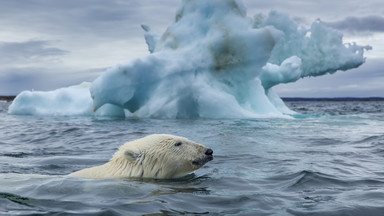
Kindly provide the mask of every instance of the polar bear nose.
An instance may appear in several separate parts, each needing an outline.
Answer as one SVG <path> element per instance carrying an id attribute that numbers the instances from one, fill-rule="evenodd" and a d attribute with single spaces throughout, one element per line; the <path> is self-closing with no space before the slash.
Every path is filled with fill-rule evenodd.
<path id="1" fill-rule="evenodd" d="M 213 150 L 209 148 L 207 150 L 206 148 L 205 155 L 210 155 L 210 157 L 213 153 Z"/>

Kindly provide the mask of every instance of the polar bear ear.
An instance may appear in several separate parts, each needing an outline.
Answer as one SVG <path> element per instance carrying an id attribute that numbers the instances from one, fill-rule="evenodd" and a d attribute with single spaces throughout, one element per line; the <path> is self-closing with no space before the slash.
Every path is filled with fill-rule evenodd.
<path id="1" fill-rule="evenodd" d="M 127 159 L 132 162 L 134 162 L 139 158 L 141 154 L 140 155 L 140 151 L 129 149 L 130 150 L 126 150 L 124 153 L 124 155 L 126 158 Z"/>

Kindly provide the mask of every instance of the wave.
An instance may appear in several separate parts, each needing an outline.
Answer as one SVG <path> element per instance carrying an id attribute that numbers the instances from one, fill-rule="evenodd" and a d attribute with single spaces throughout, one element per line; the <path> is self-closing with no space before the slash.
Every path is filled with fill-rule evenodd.
<path id="1" fill-rule="evenodd" d="M 384 180 L 376 179 L 342 179 L 341 177 L 330 175 L 324 173 L 308 170 L 303 170 L 298 172 L 290 174 L 273 176 L 267 179 L 272 181 L 279 182 L 280 186 L 284 189 L 288 191 L 302 191 L 310 189 L 313 190 L 324 188 L 346 188 L 363 186 L 367 186 L 380 187 L 384 185 Z"/>
<path id="2" fill-rule="evenodd" d="M 378 207 L 380 206 L 375 207 L 361 206 L 351 206 L 349 207 L 336 207 L 335 209 L 329 210 L 318 210 L 314 211 L 309 209 L 306 210 L 288 209 L 287 212 L 295 216 L 348 216 L 382 216 L 384 211 L 384 207 Z"/>
<path id="3" fill-rule="evenodd" d="M 32 207 L 31 203 L 30 205 L 30 200 L 29 198 L 20 196 L 15 194 L 9 193 L 0 192 L 0 199 L 5 199 L 20 205 L 29 206 L 27 207 Z"/>

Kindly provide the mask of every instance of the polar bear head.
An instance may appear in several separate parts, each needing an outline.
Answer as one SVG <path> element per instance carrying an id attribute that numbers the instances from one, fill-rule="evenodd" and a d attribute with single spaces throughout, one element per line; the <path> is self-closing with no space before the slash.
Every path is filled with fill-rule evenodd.
<path id="1" fill-rule="evenodd" d="M 110 162 L 111 163 L 122 164 L 118 167 L 126 167 L 126 171 L 120 170 L 121 176 L 129 177 L 152 178 L 165 179 L 182 177 L 202 167 L 204 164 L 213 159 L 213 150 L 183 137 L 165 134 L 154 134 L 137 140 L 125 143 L 119 149 L 114 155 Z"/>

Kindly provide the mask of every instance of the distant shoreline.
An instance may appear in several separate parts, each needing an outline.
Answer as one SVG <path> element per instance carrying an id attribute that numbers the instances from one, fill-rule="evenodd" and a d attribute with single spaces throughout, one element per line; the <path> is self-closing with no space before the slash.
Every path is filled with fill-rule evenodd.
<path id="1" fill-rule="evenodd" d="M 0 101 L 9 101 L 7 102 L 12 101 L 13 101 L 16 96 L 0 96 Z"/>
<path id="2" fill-rule="evenodd" d="M 282 97 L 282 100 L 286 102 L 295 101 L 334 101 L 384 101 L 384 97 L 345 97 L 327 98 L 314 98 L 296 97 Z"/>
<path id="3" fill-rule="evenodd" d="M 346 97 L 326 98 L 316 98 L 296 97 L 282 97 L 282 100 L 286 102 L 292 102 L 297 101 L 295 102 L 306 101 L 350 101 L 384 101 L 384 97 Z M 0 101 L 9 101 L 7 102 L 13 101 L 16 96 L 0 96 Z"/>

